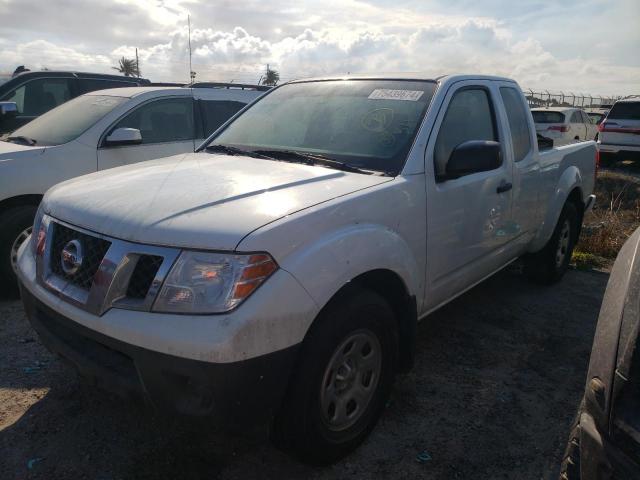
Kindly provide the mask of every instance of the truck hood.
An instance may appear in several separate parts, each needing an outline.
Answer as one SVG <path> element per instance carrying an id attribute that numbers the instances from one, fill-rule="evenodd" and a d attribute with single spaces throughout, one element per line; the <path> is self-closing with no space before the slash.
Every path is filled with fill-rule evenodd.
<path id="1" fill-rule="evenodd" d="M 135 242 L 191 248 L 233 250 L 247 234 L 260 227 L 292 213 L 349 193 L 389 181 L 389 177 L 344 172 L 317 166 L 311 166 L 238 156 L 219 155 L 202 152 L 185 154 L 104 171 L 63 182 L 48 191 L 44 200 L 44 210 L 54 217 L 99 233 Z"/>

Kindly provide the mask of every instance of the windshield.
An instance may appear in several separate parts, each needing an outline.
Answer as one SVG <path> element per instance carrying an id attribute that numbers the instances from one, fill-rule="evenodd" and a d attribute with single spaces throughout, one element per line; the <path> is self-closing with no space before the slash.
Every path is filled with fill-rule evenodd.
<path id="1" fill-rule="evenodd" d="M 401 170 L 418 128 L 436 89 L 436 83 L 427 81 L 371 80 L 341 80 L 337 81 L 314 81 L 284 85 L 265 96 L 241 115 L 212 141 L 208 146 L 224 145 L 250 151 L 272 152 L 281 150 L 320 155 L 356 168 L 396 174 Z M 288 161 L 296 161 L 296 157 L 289 157 Z"/>
<path id="2" fill-rule="evenodd" d="M 40 116 L 12 133 L 8 138 L 16 138 L 29 139 L 29 143 L 40 146 L 60 145 L 75 139 L 113 109 L 129 99 L 125 97 L 90 95 L 83 95 L 65 103 Z"/>
<path id="3" fill-rule="evenodd" d="M 608 119 L 629 120 L 640 120 L 640 102 L 618 102 L 612 108 L 608 115 Z"/>
<path id="4" fill-rule="evenodd" d="M 563 113 L 555 111 L 532 111 L 533 118 L 535 123 L 564 123 L 565 118 Z"/>

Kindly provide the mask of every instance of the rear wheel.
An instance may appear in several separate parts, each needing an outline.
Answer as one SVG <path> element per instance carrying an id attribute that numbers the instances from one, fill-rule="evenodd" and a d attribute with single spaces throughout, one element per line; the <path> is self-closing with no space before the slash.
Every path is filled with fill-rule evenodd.
<path id="1" fill-rule="evenodd" d="M 374 426 L 383 410 L 393 382 L 397 343 L 394 315 L 387 302 L 377 294 L 353 286 L 349 292 L 332 301 L 317 319 L 302 346 L 301 356 L 282 409 L 275 423 L 275 439 L 279 446 L 291 451 L 302 460 L 314 464 L 326 464 L 337 460 L 352 451 L 363 441 Z"/>
<path id="2" fill-rule="evenodd" d="M 525 258 L 525 272 L 529 278 L 539 283 L 546 284 L 553 284 L 560 280 L 568 268 L 574 247 L 578 237 L 579 226 L 578 221 L 578 211 L 574 203 L 568 201 L 563 208 L 554 231 L 548 242 L 542 250 Z"/>
<path id="3" fill-rule="evenodd" d="M 37 206 L 26 205 L 11 208 L 3 212 L 0 216 L 0 224 L 2 228 L 0 232 L 0 285 L 1 293 L 13 296 L 17 295 L 18 291 L 17 286 L 17 280 L 14 269 L 17 256 L 18 249 L 31 233 L 32 226 L 37 209 Z"/>
<path id="4" fill-rule="evenodd" d="M 580 480 L 581 476 L 580 467 L 580 416 L 583 407 L 583 403 L 582 401 L 571 425 L 569 439 L 562 460 L 560 470 L 560 480 Z"/>

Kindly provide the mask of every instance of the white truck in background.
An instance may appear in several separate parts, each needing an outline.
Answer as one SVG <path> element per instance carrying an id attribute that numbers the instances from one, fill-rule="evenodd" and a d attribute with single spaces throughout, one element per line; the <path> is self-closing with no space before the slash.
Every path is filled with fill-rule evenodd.
<path id="1" fill-rule="evenodd" d="M 180 414 L 208 416 L 236 427 L 261 421 L 272 422 L 274 440 L 306 461 L 325 464 L 346 455 L 366 437 L 382 413 L 396 373 L 410 369 L 414 358 L 416 322 L 516 259 L 524 256 L 526 273 L 541 283 L 558 282 L 567 268 L 586 210 L 592 205 L 596 168 L 595 142 L 584 142 L 538 152 L 534 122 L 518 84 L 504 77 L 468 76 L 372 76 L 299 80 L 273 89 L 214 134 L 197 152 L 99 172 L 59 184 L 47 192 L 37 214 L 32 241 L 23 243 L 18 255 L 18 275 L 26 311 L 43 342 L 105 388 L 149 400 L 155 407 Z"/>

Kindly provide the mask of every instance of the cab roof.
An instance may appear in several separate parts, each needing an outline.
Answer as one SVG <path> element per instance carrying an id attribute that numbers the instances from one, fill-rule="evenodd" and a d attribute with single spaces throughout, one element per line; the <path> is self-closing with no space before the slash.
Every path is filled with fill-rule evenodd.
<path id="1" fill-rule="evenodd" d="M 299 83 L 317 81 L 340 80 L 347 80 L 356 79 L 361 80 L 365 79 L 376 80 L 399 80 L 422 81 L 440 82 L 451 81 L 474 80 L 486 80 L 497 81 L 514 82 L 514 80 L 504 77 L 483 75 L 463 74 L 441 75 L 434 75 L 430 73 L 420 72 L 404 72 L 400 73 L 369 73 L 338 75 L 334 75 L 318 77 L 304 78 L 293 80 L 287 83 Z"/>

